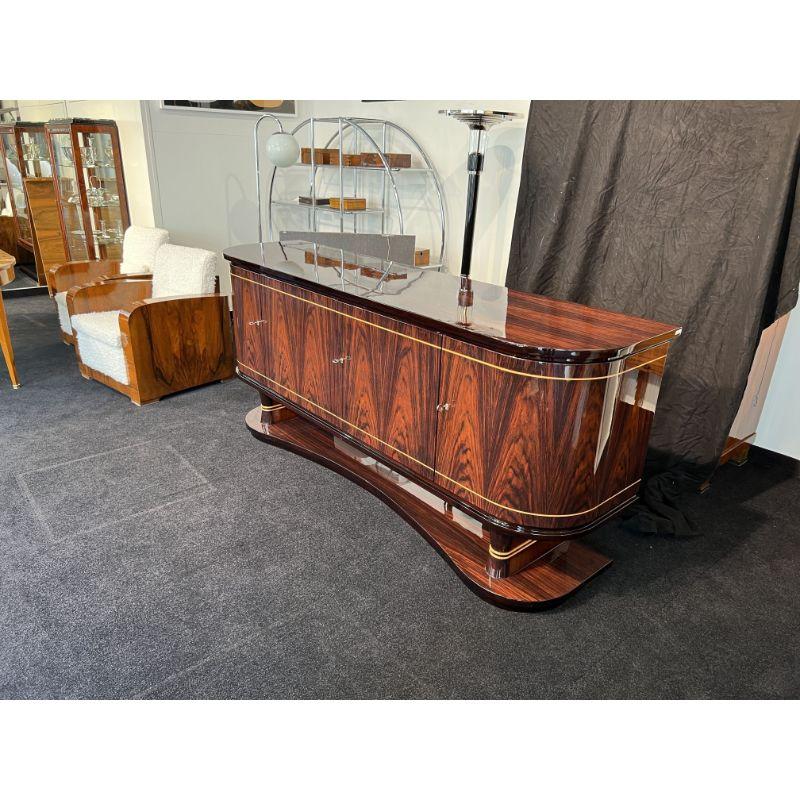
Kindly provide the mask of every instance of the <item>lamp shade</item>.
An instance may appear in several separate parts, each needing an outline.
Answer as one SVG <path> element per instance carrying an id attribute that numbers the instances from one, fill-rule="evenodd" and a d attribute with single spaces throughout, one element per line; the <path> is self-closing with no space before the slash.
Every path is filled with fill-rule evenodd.
<path id="1" fill-rule="evenodd" d="M 290 133 L 282 132 L 275 132 L 269 138 L 266 146 L 267 156 L 271 163 L 277 167 L 286 167 L 290 166 L 296 162 L 300 153 L 300 148 L 295 138 Z"/>

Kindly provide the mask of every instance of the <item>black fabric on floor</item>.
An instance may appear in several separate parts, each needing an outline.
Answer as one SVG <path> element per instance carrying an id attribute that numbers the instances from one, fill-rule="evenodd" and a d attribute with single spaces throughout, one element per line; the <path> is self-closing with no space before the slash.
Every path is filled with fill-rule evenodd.
<path id="1" fill-rule="evenodd" d="M 140 409 L 110 389 L 80 378 L 71 349 L 59 342 L 54 305 L 46 296 L 6 301 L 23 389 L 13 392 L 3 371 L 0 379 L 0 697 L 19 698 L 796 698 L 800 693 L 800 579 L 800 474 L 796 463 L 755 450 L 747 466 L 721 468 L 708 494 L 688 499 L 703 536 L 691 539 L 646 537 L 611 523 L 585 540 L 616 560 L 612 567 L 564 604 L 549 612 L 525 615 L 496 609 L 472 595 L 417 533 L 371 495 L 322 467 L 253 440 L 242 419 L 258 398 L 238 380 L 188 392 Z"/>

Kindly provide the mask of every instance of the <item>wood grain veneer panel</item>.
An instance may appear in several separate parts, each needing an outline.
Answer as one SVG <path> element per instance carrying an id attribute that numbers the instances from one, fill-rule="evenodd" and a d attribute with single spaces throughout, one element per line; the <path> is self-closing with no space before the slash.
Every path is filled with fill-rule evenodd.
<path id="1" fill-rule="evenodd" d="M 650 364 L 618 362 L 607 365 L 580 366 L 544 365 L 504 356 L 444 336 L 439 401 L 450 409 L 438 417 L 436 483 L 504 523 L 558 530 L 588 524 L 636 495 L 660 381 L 660 360 Z"/>
<path id="2" fill-rule="evenodd" d="M 131 396 L 135 402 L 144 403 L 189 388 L 233 377 L 233 346 L 227 302 L 223 296 L 216 294 L 158 299 L 148 299 L 136 304 L 121 314 L 120 325 L 132 392 Z"/>
<path id="3" fill-rule="evenodd" d="M 49 268 L 67 261 L 68 256 L 59 218 L 59 207 L 53 180 L 49 178 L 28 178 L 24 180 L 38 253 L 37 270 L 41 270 L 40 283 L 46 283 L 46 273 Z"/>
<path id="4" fill-rule="evenodd" d="M 235 343 L 237 361 L 251 367 L 254 372 L 269 375 L 267 327 L 271 310 L 271 300 L 269 291 L 258 283 L 252 280 L 232 279 Z M 236 269 L 232 272 L 236 279 Z"/>
<path id="5" fill-rule="evenodd" d="M 262 278 L 265 288 L 261 307 L 264 319 L 269 320 L 264 326 L 265 374 L 276 387 L 279 393 L 326 420 L 337 422 L 341 408 L 341 367 L 331 362 L 340 355 L 340 326 L 334 303 L 307 291 L 267 278 Z"/>
<path id="6" fill-rule="evenodd" d="M 349 358 L 343 365 L 344 380 L 342 417 L 346 420 L 345 431 L 426 477 L 432 478 L 435 458 L 436 413 L 441 335 L 353 307 L 344 307 L 350 316 L 342 318 L 342 351 Z"/>

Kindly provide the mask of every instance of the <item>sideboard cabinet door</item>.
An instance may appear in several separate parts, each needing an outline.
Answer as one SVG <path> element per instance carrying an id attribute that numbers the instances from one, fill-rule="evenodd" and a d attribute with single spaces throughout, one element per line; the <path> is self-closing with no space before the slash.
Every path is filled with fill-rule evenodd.
<path id="1" fill-rule="evenodd" d="M 438 414 L 436 469 L 436 483 L 485 513 L 504 523 L 546 530 L 577 529 L 591 524 L 636 497 L 669 343 L 618 361 L 580 365 L 546 364 L 495 353 L 443 336 L 439 401 L 448 411 Z"/>
<path id="2" fill-rule="evenodd" d="M 617 383 L 582 378 L 606 375 L 607 365 L 570 366 L 539 363 L 498 354 L 443 336 L 440 400 L 449 409 L 440 415 L 437 438 L 436 483 L 487 514 L 506 523 L 545 529 L 568 528 L 585 524 L 603 511 L 596 507 L 612 493 L 604 474 L 617 454 L 604 453 L 607 437 L 602 436 L 602 427 L 612 424 L 615 412 Z"/>
<path id="3" fill-rule="evenodd" d="M 262 382 L 270 373 L 265 334 L 270 312 L 270 293 L 260 282 L 250 277 L 245 271 L 234 268 L 232 272 L 232 280 L 236 358 L 241 370 L 243 366 L 250 377 Z"/>
<path id="4" fill-rule="evenodd" d="M 341 407 L 341 369 L 337 360 L 340 356 L 341 344 L 339 304 L 322 296 L 270 278 L 264 278 L 270 304 L 265 333 L 271 378 L 277 393 L 333 425 L 340 427 Z"/>
<path id="5" fill-rule="evenodd" d="M 347 316 L 342 316 L 342 343 L 344 383 L 343 406 L 344 430 L 367 445 L 393 459 L 423 477 L 433 479 L 435 454 L 436 416 L 441 335 L 361 309 L 345 306 Z"/>

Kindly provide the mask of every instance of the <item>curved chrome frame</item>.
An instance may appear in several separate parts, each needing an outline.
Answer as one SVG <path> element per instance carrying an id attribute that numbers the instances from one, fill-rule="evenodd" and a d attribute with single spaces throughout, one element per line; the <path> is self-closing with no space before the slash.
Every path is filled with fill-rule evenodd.
<path id="1" fill-rule="evenodd" d="M 385 203 L 387 175 L 390 181 L 399 220 L 400 234 L 404 233 L 404 221 L 402 205 L 393 172 L 385 156 L 387 127 L 395 130 L 408 139 L 426 165 L 425 169 L 432 177 L 437 195 L 440 220 L 440 243 L 438 265 L 444 265 L 446 241 L 446 212 L 443 189 L 438 174 L 426 152 L 408 131 L 391 121 L 372 118 L 350 117 L 310 117 L 298 124 L 290 133 L 295 135 L 308 125 L 310 129 L 311 167 L 310 190 L 312 201 L 309 211 L 312 230 L 316 230 L 317 211 L 316 200 L 316 164 L 314 160 L 315 142 L 315 123 L 338 124 L 338 131 L 331 135 L 325 146 L 329 147 L 338 137 L 342 151 L 344 130 L 348 128 L 363 136 L 374 147 L 380 158 L 383 168 L 383 178 L 382 203 Z M 268 197 L 269 211 L 269 238 L 274 241 L 273 210 L 274 185 L 277 167 L 273 167 Z M 262 238 L 260 173 L 256 130 L 254 137 L 256 152 L 256 167 L 258 186 L 259 242 Z M 383 125 L 382 147 L 378 145 L 374 137 L 364 129 L 364 125 Z M 343 200 L 343 159 L 339 158 L 339 182 L 340 200 Z M 340 201 L 340 230 L 344 230 L 344 210 Z M 384 205 L 382 217 L 382 230 L 384 230 L 387 212 Z M 274 115 L 265 114 L 256 124 L 256 128 L 263 118 Z M 282 130 L 281 121 L 275 118 Z"/>
<path id="2" fill-rule="evenodd" d="M 255 123 L 253 135 L 254 139 L 255 162 L 256 174 L 256 193 L 258 213 L 258 241 L 260 244 L 263 240 L 263 233 L 261 207 L 262 206 L 261 195 L 260 151 L 258 145 L 258 131 L 261 123 L 266 119 L 271 119 L 276 122 L 280 133 L 285 132 L 280 118 L 274 114 L 266 112 L 260 116 Z M 273 180 L 276 167 L 273 167 Z"/>

